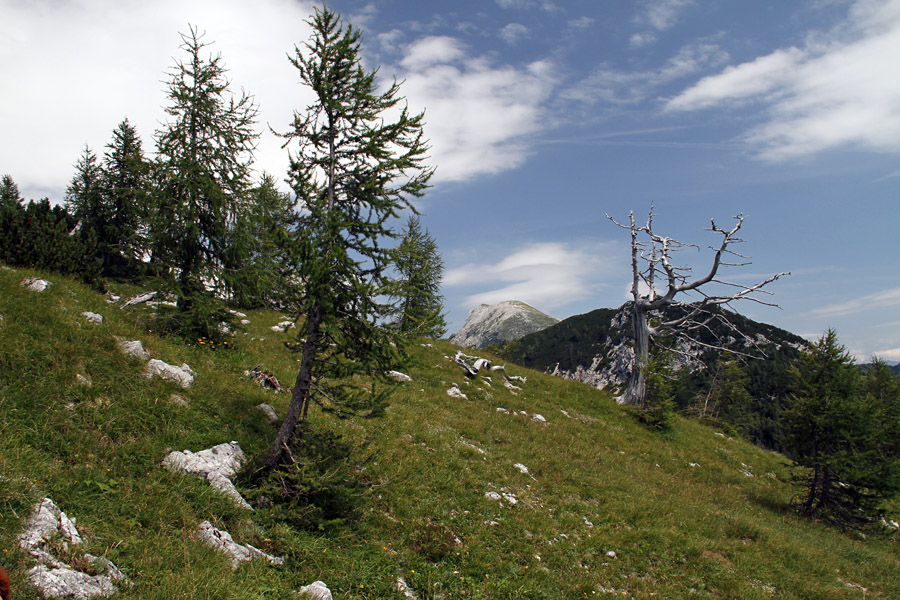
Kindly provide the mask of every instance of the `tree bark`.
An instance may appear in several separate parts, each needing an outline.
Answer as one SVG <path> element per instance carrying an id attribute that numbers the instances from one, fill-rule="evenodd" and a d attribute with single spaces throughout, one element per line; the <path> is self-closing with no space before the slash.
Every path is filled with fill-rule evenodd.
<path id="1" fill-rule="evenodd" d="M 650 331 L 647 312 L 640 300 L 634 302 L 632 310 L 632 318 L 634 341 L 634 364 L 629 382 L 625 392 L 620 399 L 621 404 L 643 407 L 646 401 L 646 367 L 649 361 L 649 349 Z"/>
<path id="2" fill-rule="evenodd" d="M 323 320 L 323 312 L 321 307 L 316 304 L 310 312 L 307 324 L 307 336 L 302 349 L 300 368 L 292 392 L 291 400 L 288 411 L 276 437 L 271 446 L 269 452 L 257 471 L 269 471 L 277 466 L 282 456 L 293 440 L 299 423 L 306 421 L 311 397 L 312 380 L 313 372 L 312 366 L 317 355 L 321 324 Z"/>

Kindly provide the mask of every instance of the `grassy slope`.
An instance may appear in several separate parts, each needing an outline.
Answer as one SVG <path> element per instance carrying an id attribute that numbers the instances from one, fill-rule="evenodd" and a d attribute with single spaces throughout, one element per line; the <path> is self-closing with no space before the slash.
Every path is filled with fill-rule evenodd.
<path id="1" fill-rule="evenodd" d="M 10 571 L 20 598 L 31 597 L 24 576 L 33 561 L 18 549 L 15 538 L 32 504 L 47 495 L 77 520 L 88 551 L 111 558 L 135 583 L 118 598 L 292 598 L 292 591 L 317 579 L 325 580 L 337 598 L 395 598 L 395 578 L 401 574 L 422 598 L 580 598 L 584 597 L 863 598 L 894 598 L 900 597 L 898 537 L 862 540 L 796 518 L 786 506 L 795 492 L 786 482 L 789 472 L 785 458 L 719 435 L 693 422 L 679 419 L 669 435 L 648 433 L 604 393 L 579 384 L 512 367 L 529 380 L 517 396 L 502 386 L 501 377 L 467 383 L 460 369 L 445 357 L 455 350 L 446 343 L 414 348 L 413 382 L 400 385 L 385 418 L 369 421 L 338 421 L 315 413 L 313 423 L 370 443 L 367 451 L 376 453 L 363 472 L 372 483 L 371 494 L 360 499 L 361 518 L 353 525 L 313 533 L 296 531 L 271 519 L 263 509 L 249 515 L 215 494 L 199 478 L 166 472 L 158 464 L 170 449 L 199 450 L 234 438 L 250 456 L 263 451 L 275 432 L 254 406 L 268 401 L 283 415 L 288 398 L 242 381 L 242 371 L 260 363 L 288 384 L 295 374 L 296 358 L 281 347 L 284 336 L 267 329 L 280 320 L 278 313 L 257 311 L 232 351 L 187 347 L 142 330 L 139 317 L 146 309 L 122 312 L 79 284 L 51 274 L 52 288 L 38 295 L 17 286 L 30 271 L 0 270 L 0 563 Z M 188 363 L 199 373 L 186 409 L 169 401 L 175 384 L 141 378 L 142 364 L 117 352 L 114 336 L 142 340 L 151 354 L 173 364 Z M 198 543 L 192 532 L 204 518 L 231 532 L 234 538 L 288 558 L 283 569 L 255 562 L 232 572 L 226 560 Z M 486 491 L 515 493 L 520 502 L 514 506 L 485 498 Z M 495 410 L 499 407 L 545 416 L 549 424 Z M 91 325 L 79 315 L 85 309 L 105 315 L 104 325 Z M 458 382 L 469 400 L 453 400 L 444 392 Z M 79 372 L 93 379 L 90 389 L 74 383 Z M 526 465 L 531 474 L 522 474 L 513 464 Z"/>

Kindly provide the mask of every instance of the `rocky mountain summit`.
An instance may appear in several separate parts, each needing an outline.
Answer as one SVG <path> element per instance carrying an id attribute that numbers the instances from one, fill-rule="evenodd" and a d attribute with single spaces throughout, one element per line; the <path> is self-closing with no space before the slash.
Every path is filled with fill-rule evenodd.
<path id="1" fill-rule="evenodd" d="M 491 305 L 483 304 L 471 310 L 463 327 L 450 338 L 451 342 L 460 346 L 476 348 L 483 348 L 489 345 L 506 343 L 546 328 L 559 322 L 557 318 L 548 315 L 521 301 L 506 301 Z"/>

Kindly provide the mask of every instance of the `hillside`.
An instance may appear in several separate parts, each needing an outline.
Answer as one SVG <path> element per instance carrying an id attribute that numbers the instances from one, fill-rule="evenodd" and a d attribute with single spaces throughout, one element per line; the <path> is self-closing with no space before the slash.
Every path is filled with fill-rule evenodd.
<path id="1" fill-rule="evenodd" d="M 546 314 L 524 302 L 518 301 L 505 301 L 491 305 L 482 304 L 470 311 L 462 328 L 450 337 L 451 342 L 460 346 L 475 348 L 483 348 L 512 341 L 531 333 L 540 331 L 559 322 L 559 319 Z"/>
<path id="2" fill-rule="evenodd" d="M 805 340 L 791 332 L 732 313 L 727 318 L 752 344 L 717 322 L 712 323 L 709 330 L 700 330 L 693 335 L 701 343 L 678 342 L 678 353 L 672 353 L 674 371 L 680 371 L 675 391 L 676 406 L 683 411 L 706 395 L 714 369 L 708 368 L 721 358 L 738 360 L 748 378 L 747 390 L 754 400 L 751 410 L 757 416 L 748 434 L 753 441 L 771 449 L 779 449 L 779 415 L 784 408 L 789 389 L 789 369 Z M 617 309 L 600 309 L 581 315 L 573 316 L 543 330 L 525 336 L 506 345 L 499 352 L 507 359 L 527 367 L 556 374 L 616 393 L 628 381 L 633 357 L 629 303 Z M 710 346 L 722 344 L 737 354 L 710 350 Z M 671 309 L 666 318 L 675 317 Z"/>
<path id="3" fill-rule="evenodd" d="M 339 434 L 357 447 L 350 465 L 366 490 L 354 498 L 357 516 L 302 530 L 237 481 L 238 489 L 257 510 L 242 509 L 199 477 L 160 466 L 171 450 L 199 451 L 234 440 L 250 458 L 263 452 L 277 429 L 256 406 L 267 402 L 283 417 L 289 396 L 257 386 L 243 371 L 259 365 L 287 384 L 295 377 L 296 359 L 282 344 L 292 336 L 271 330 L 283 317 L 271 311 L 248 311 L 245 328 L 236 332 L 232 349 L 154 337 L 147 329 L 153 306 L 124 307 L 62 276 L 0 268 L 0 564 L 11 573 L 14 598 L 38 597 L 25 575 L 37 563 L 17 542 L 33 506 L 48 496 L 76 523 L 84 543 L 65 545 L 57 538 L 50 550 L 91 575 L 98 569 L 79 558 L 84 551 L 113 561 L 130 581 L 112 597 L 124 599 L 288 599 L 316 580 L 324 581 L 335 599 L 567 599 L 605 597 L 644 598 L 900 598 L 898 533 L 862 538 L 797 518 L 787 504 L 795 496 L 786 459 L 681 418 L 665 436 L 648 432 L 605 391 L 507 364 L 509 374 L 528 378 L 507 388 L 499 371 L 468 380 L 452 358 L 457 348 L 446 342 L 427 341 L 411 346 L 412 363 L 402 368 L 412 379 L 399 384 L 384 418 L 340 420 L 315 410 L 311 426 Z M 285 560 L 282 566 L 255 559 L 237 566 L 201 542 L 198 527 L 207 520 L 236 539 Z M 144 377 L 145 361 L 120 352 L 119 340 L 139 340 L 152 357 L 174 365 L 185 363 L 194 371 L 194 383 L 186 390 L 173 381 Z M 18 284 L 34 274 L 52 282 L 44 292 L 33 292 Z M 142 290 L 112 286 L 123 300 Z M 455 383 L 466 398 L 452 398 L 446 393 Z M 103 315 L 102 324 L 87 320 L 84 311 Z"/>

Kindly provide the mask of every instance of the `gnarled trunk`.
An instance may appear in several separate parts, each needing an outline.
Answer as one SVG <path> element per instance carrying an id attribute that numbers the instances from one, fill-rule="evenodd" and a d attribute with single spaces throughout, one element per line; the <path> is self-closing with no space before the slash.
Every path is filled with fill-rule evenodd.
<path id="1" fill-rule="evenodd" d="M 635 301 L 632 308 L 632 320 L 634 339 L 634 363 L 627 388 L 618 401 L 622 404 L 643 407 L 646 401 L 646 369 L 649 359 L 649 349 L 650 331 L 647 312 L 644 306 L 640 301 Z"/>

